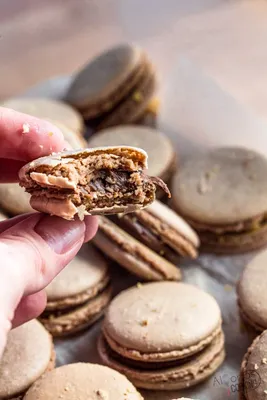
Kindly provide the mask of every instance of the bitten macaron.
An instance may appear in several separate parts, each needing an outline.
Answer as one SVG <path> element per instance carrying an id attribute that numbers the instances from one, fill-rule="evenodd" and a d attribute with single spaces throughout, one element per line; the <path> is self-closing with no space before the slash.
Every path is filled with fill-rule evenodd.
<path id="1" fill-rule="evenodd" d="M 144 149 L 148 155 L 148 159 L 149 161 L 147 173 L 152 176 L 160 177 L 162 179 L 166 182 L 168 182 L 175 171 L 177 162 L 174 148 L 169 138 L 163 133 L 152 128 L 132 125 L 124 125 L 103 130 L 92 136 L 88 142 L 88 147 L 100 147 L 110 145 L 114 146 L 121 145 L 126 145 Z"/>
<path id="2" fill-rule="evenodd" d="M 77 332 L 90 326 L 102 316 L 105 309 L 111 298 L 111 292 L 110 279 L 107 262 L 99 252 L 90 245 L 84 245 L 78 256 L 75 257 L 70 263 L 50 284 L 46 289 L 47 297 L 47 304 L 46 309 L 39 319 L 53 336 L 61 336 Z"/>
<path id="3" fill-rule="evenodd" d="M 11 331 L 8 335 L 7 344 L 0 362 L 0 398 L 4 399 L 21 400 L 28 389 L 34 382 L 46 372 L 52 370 L 55 364 L 55 354 L 51 336 L 41 324 L 37 320 L 33 320 Z"/>
<path id="4" fill-rule="evenodd" d="M 130 214 L 121 214 L 116 217 L 116 222 L 124 228 L 131 234 L 150 248 L 156 252 L 170 260 L 176 260 L 178 255 L 183 257 L 196 258 L 198 254 L 199 240 L 198 236 L 194 230 L 180 216 L 167 206 L 159 201 L 155 200 L 151 205 L 144 209 Z"/>
<path id="5" fill-rule="evenodd" d="M 38 380 L 30 389 L 23 400 L 53 400 L 57 399 L 70 400 L 143 400 L 143 398 L 125 376 L 109 368 L 97 364 L 81 363 L 77 363 L 60 367 L 51 372 L 47 373 L 44 377 Z"/>
<path id="6" fill-rule="evenodd" d="M 115 261 L 121 266 L 142 279 L 147 281 L 172 280 L 181 280 L 181 273 L 180 269 L 170 262 L 166 260 L 153 251 L 120 228 L 114 223 L 105 217 L 100 216 L 99 219 L 99 225 L 98 232 L 92 240 L 95 246 L 99 248 L 106 256 Z"/>
<path id="7" fill-rule="evenodd" d="M 154 94 L 156 87 L 156 81 L 154 68 L 143 50 L 130 44 L 121 44 L 98 55 L 78 72 L 71 84 L 65 99 L 67 102 L 78 109 L 86 120 L 91 121 L 96 126 L 97 130 L 125 123 L 131 123 L 141 117 Z"/>
<path id="8" fill-rule="evenodd" d="M 249 348 L 242 362 L 241 367 L 239 382 L 239 400 L 265 400 L 267 392 L 267 331 L 264 331 L 261 335 L 257 337 Z"/>
<path id="9" fill-rule="evenodd" d="M 238 304 L 241 316 L 245 323 L 255 331 L 261 332 L 267 329 L 267 293 L 266 289 L 267 285 L 267 275 L 266 271 L 267 259 L 267 250 L 264 250 L 257 255 L 248 263 L 243 272 L 237 286 Z"/>
<path id="10" fill-rule="evenodd" d="M 227 147 L 213 149 L 204 154 L 195 155 L 182 166 L 173 181 L 172 193 L 173 199 L 173 207 L 181 215 L 198 231 L 203 248 L 209 251 L 219 253 L 236 253 L 253 250 L 263 247 L 267 242 L 267 228 L 266 219 L 267 205 L 266 201 L 267 193 L 267 158 L 253 151 L 243 148 Z"/>
<path id="11" fill-rule="evenodd" d="M 222 364 L 225 355 L 224 348 L 224 337 L 221 324 L 221 312 L 215 299 L 207 293 L 196 287 L 188 284 L 176 282 L 155 282 L 134 287 L 123 292 L 113 299 L 106 313 L 98 348 L 101 357 L 104 363 L 124 374 L 131 380 L 136 387 L 154 390 L 177 390 L 192 386 L 206 379 Z"/>

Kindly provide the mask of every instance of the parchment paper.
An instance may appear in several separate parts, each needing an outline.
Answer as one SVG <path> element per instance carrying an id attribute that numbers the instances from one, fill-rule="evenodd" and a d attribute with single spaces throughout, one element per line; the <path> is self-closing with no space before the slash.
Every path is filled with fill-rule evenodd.
<path id="1" fill-rule="evenodd" d="M 176 7 L 181 16 L 181 23 L 170 22 L 156 12 L 158 2 L 153 2 L 155 22 L 152 26 L 147 26 L 144 11 L 140 18 L 138 26 L 131 24 L 133 13 L 142 6 L 142 10 L 145 5 L 143 1 L 132 1 L 132 10 L 124 0 L 116 2 L 124 26 L 125 38 L 141 43 L 152 55 L 155 49 L 155 63 L 162 66 L 163 78 L 162 105 L 159 120 L 160 129 L 169 135 L 175 146 L 181 162 L 188 157 L 213 145 L 237 145 L 246 146 L 267 154 L 267 82 L 266 78 L 267 62 L 266 40 L 267 36 L 267 3 L 263 1 L 220 1 L 202 0 L 204 7 L 199 7 L 200 0 L 187 2 L 175 0 L 166 1 L 166 6 Z M 197 261 L 182 261 L 181 266 L 184 276 L 184 280 L 200 287 L 213 295 L 221 306 L 223 317 L 223 327 L 226 337 L 226 359 L 222 367 L 206 382 L 186 391 L 172 392 L 144 392 L 145 400 L 168 400 L 184 396 L 200 400 L 213 400 L 238 399 L 238 380 L 241 361 L 252 339 L 241 326 L 236 303 L 235 286 L 245 265 L 255 254 L 251 253 L 246 255 L 216 257 L 212 255 L 201 255 Z M 98 356 L 96 344 L 100 329 L 101 322 L 96 324 L 89 330 L 77 336 L 56 341 L 57 359 L 58 365 L 80 361 L 101 362 Z M 112 265 L 115 293 L 136 283 L 136 279 L 120 268 Z M 55 95 L 53 87 L 36 87 L 27 92 L 29 96 L 41 94 L 59 98 L 69 84 L 68 78 L 62 77 Z M 173 45 L 172 38 L 175 34 L 181 39 L 173 50 L 171 59 L 164 59 L 164 49 Z M 147 12 L 152 12 L 149 6 Z"/>

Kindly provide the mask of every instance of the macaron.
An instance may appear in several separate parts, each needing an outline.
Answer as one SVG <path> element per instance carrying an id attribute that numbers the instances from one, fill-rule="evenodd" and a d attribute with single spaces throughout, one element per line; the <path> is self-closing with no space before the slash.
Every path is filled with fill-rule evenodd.
<path id="1" fill-rule="evenodd" d="M 107 129 L 100 132 L 96 135 L 93 135 L 88 142 L 88 147 L 99 147 L 111 145 L 114 146 L 127 145 L 144 149 L 147 152 L 149 161 L 148 166 L 148 174 L 159 177 L 166 182 L 168 182 L 175 171 L 177 163 L 175 150 L 169 138 L 163 133 L 152 128 L 132 125 L 125 125 Z"/>
<path id="2" fill-rule="evenodd" d="M 116 222 L 136 238 L 156 252 L 170 260 L 175 260 L 179 256 L 192 258 L 196 258 L 198 254 L 199 240 L 198 236 L 192 228 L 188 225 L 186 221 L 166 205 L 157 200 L 155 200 L 152 204 L 145 209 L 128 214 L 121 214 L 116 217 Z"/>
<path id="3" fill-rule="evenodd" d="M 139 388 L 154 390 L 178 390 L 192 386 L 208 378 L 223 362 L 225 356 L 224 347 L 224 336 L 222 330 L 220 309 L 215 299 L 207 293 L 196 287 L 188 284 L 177 282 L 156 282 L 130 288 L 114 298 L 107 310 L 98 344 L 99 353 L 104 363 L 124 374 Z"/>
<path id="4" fill-rule="evenodd" d="M 219 253 L 236 253 L 254 250 L 262 247 L 267 244 L 267 228 L 266 219 L 267 205 L 266 201 L 267 193 L 267 158 L 253 151 L 244 148 L 228 147 L 213 149 L 204 154 L 195 155 L 186 161 L 174 178 L 172 189 L 173 207 L 181 215 L 198 231 L 203 248 L 209 251 Z"/>
<path id="5" fill-rule="evenodd" d="M 34 211 L 30 205 L 30 197 L 29 193 L 26 193 L 22 187 L 20 187 L 18 183 L 10 183 L 6 184 L 2 183 L 0 185 L 0 207 L 8 214 L 13 216 L 30 212 Z"/>
<path id="6" fill-rule="evenodd" d="M 267 331 L 265 330 L 262 334 L 255 339 L 252 344 L 249 348 L 242 362 L 241 367 L 239 382 L 239 400 L 262 400 L 266 399 L 267 388 Z"/>
<path id="7" fill-rule="evenodd" d="M 57 121 L 67 126 L 71 130 L 75 132 L 82 133 L 84 132 L 84 125 L 83 120 L 79 112 L 78 113 L 75 109 L 61 101 L 44 98 L 27 98 L 20 97 L 16 98 L 12 98 L 8 100 L 1 104 L 1 106 L 13 109 L 19 112 L 25 113 L 41 119 L 52 121 Z"/>
<path id="8" fill-rule="evenodd" d="M 66 141 L 72 149 L 79 149 L 87 147 L 87 143 L 82 134 L 71 129 L 61 122 L 60 122 L 56 120 L 52 120 L 46 119 L 50 122 L 56 126 L 60 129 Z"/>
<path id="9" fill-rule="evenodd" d="M 55 400 L 55 399 L 70 400 L 143 400 L 143 398 L 125 376 L 109 368 L 97 364 L 81 363 L 66 365 L 58 368 L 48 373 L 42 378 L 37 381 L 29 390 L 23 400 Z"/>
<path id="10" fill-rule="evenodd" d="M 162 280 L 181 280 L 181 270 L 173 264 L 163 258 L 120 228 L 114 223 L 107 218 L 101 216 L 99 219 L 99 225 L 98 232 L 92 240 L 95 246 L 99 248 L 106 256 L 115 261 L 121 266 L 137 276 L 143 280 L 153 280 L 157 281 Z"/>
<path id="11" fill-rule="evenodd" d="M 53 336 L 61 336 L 75 333 L 90 326 L 102 316 L 105 309 L 111 298 L 111 293 L 110 278 L 108 270 L 108 265 L 106 261 L 99 252 L 90 245 L 84 245 L 77 256 L 68 265 L 46 288 L 47 298 L 47 304 L 46 309 L 39 319 Z"/>
<path id="12" fill-rule="evenodd" d="M 55 353 L 51 337 L 44 327 L 36 320 L 33 320 L 11 331 L 8 335 L 7 344 L 0 362 L 0 398 L 4 399 L 21 400 L 28 389 L 34 382 L 46 372 L 52 370 L 55 364 Z"/>
<path id="13" fill-rule="evenodd" d="M 130 44 L 121 44 L 100 54 L 86 65 L 78 72 L 71 85 L 66 96 L 65 100 L 74 107 L 78 109 L 86 120 L 92 121 L 98 130 L 117 125 L 134 122 L 142 115 L 153 96 L 156 88 L 156 81 L 154 68 L 143 50 Z"/>
<path id="14" fill-rule="evenodd" d="M 237 286 L 238 302 L 241 317 L 247 325 L 256 331 L 261 332 L 267 329 L 267 295 L 266 291 L 267 281 L 266 267 L 267 263 L 267 250 L 264 250 L 256 256 L 248 263 L 243 272 Z"/>

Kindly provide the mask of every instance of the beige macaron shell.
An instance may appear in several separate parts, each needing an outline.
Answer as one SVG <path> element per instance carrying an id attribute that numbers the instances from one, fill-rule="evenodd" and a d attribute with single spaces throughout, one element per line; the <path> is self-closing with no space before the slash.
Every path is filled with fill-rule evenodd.
<path id="1" fill-rule="evenodd" d="M 238 293 L 239 303 L 242 310 L 248 318 L 252 320 L 255 324 L 267 328 L 267 290 L 266 292 L 267 280 L 266 268 L 267 262 L 267 250 L 264 250 L 251 260 L 251 261 L 244 270 L 238 285 Z"/>
<path id="2" fill-rule="evenodd" d="M 74 296 L 94 287 L 100 283 L 106 276 L 108 267 L 106 259 L 95 249 L 90 245 L 84 245 L 82 249 L 79 253 L 59 274 L 47 287 L 46 290 L 48 301 L 63 299 L 66 297 Z"/>
<path id="3" fill-rule="evenodd" d="M 161 353 L 174 351 L 182 349 L 186 349 L 197 344 L 204 339 L 212 335 L 219 325 L 221 320 L 221 314 L 217 303 L 213 297 L 198 288 L 188 284 L 177 282 L 156 282 L 137 287 L 132 288 L 121 293 L 111 303 L 107 311 L 104 325 L 104 329 L 111 338 L 125 348 L 137 350 L 146 353 Z"/>
<path id="4" fill-rule="evenodd" d="M 72 130 L 76 132 L 82 132 L 84 127 L 83 119 L 79 113 L 73 108 L 69 105 L 61 101 L 43 98 L 14 98 L 7 101 L 1 104 L 1 106 L 13 109 L 16 111 L 31 115 L 38 118 L 47 120 L 53 120 L 58 121 L 62 123 Z"/>
<path id="5" fill-rule="evenodd" d="M 6 184 L 0 184 L 0 204 L 1 208 L 12 215 L 16 215 L 31 212 L 35 212 L 30 205 L 30 194 L 25 192 L 24 188 L 20 187 L 18 183 L 8 183 Z"/>
<path id="6" fill-rule="evenodd" d="M 9 334 L 7 344 L 2 358 L 0 362 L 0 398 L 10 398 L 24 391 L 44 373 L 48 366 L 51 358 L 52 348 L 52 344 L 51 337 L 42 325 L 35 319 L 13 330 Z"/>
<path id="7" fill-rule="evenodd" d="M 94 106 L 96 101 L 107 98 L 112 92 L 118 88 L 138 65 L 141 59 L 142 51 L 138 48 L 127 44 L 123 44 L 116 47 L 112 48 L 101 54 L 95 58 L 79 72 L 72 83 L 66 96 L 67 101 L 80 107 L 88 107 L 92 104 Z"/>
<path id="8" fill-rule="evenodd" d="M 144 149 L 147 153 L 149 162 L 148 167 L 148 175 L 161 177 L 172 164 L 175 157 L 175 154 L 173 146 L 169 138 L 159 131 L 146 127 L 130 125 L 125 125 L 100 131 L 97 135 L 95 135 L 89 140 L 88 145 L 91 147 L 96 147 L 108 145 L 116 146 L 119 145 L 127 145 Z"/>
<path id="9" fill-rule="evenodd" d="M 94 364 L 77 363 L 63 366 L 47 374 L 33 385 L 24 398 L 24 400 L 53 400 L 57 399 L 68 400 L 118 400 L 142 400 L 142 397 L 128 380 L 128 379 L 119 373 L 109 368 Z"/>
<path id="10" fill-rule="evenodd" d="M 87 144 L 83 136 L 79 133 L 72 130 L 64 124 L 63 123 L 56 120 L 46 119 L 46 120 L 50 122 L 56 126 L 60 129 L 67 143 L 74 149 L 79 149 L 84 148 L 88 145 Z"/>
<path id="11" fill-rule="evenodd" d="M 264 213 L 267 211 L 266 199 L 267 195 L 267 159 L 263 156 L 255 152 L 241 148 L 223 148 L 219 149 L 215 149 L 203 155 L 195 156 L 184 164 L 174 179 L 172 188 L 173 202 L 175 208 L 183 215 L 194 221 L 206 224 L 232 224 L 255 217 Z"/>
<path id="12" fill-rule="evenodd" d="M 255 339 L 248 351 L 243 361 L 241 368 L 241 383 L 243 392 L 241 396 L 245 395 L 245 397 L 240 397 L 241 399 L 250 400 L 266 400 L 267 376 L 267 330 Z"/>
<path id="13" fill-rule="evenodd" d="M 200 243 L 198 237 L 196 233 L 187 223 L 187 222 L 176 213 L 168 207 L 159 201 L 156 200 L 146 209 L 147 211 L 158 218 L 163 220 L 165 224 L 167 224 L 176 231 L 177 231 L 184 237 L 197 247 L 198 247 Z"/>

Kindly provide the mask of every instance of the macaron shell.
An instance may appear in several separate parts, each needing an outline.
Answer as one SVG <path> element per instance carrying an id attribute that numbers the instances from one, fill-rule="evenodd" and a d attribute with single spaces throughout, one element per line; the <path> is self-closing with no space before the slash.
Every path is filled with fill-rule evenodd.
<path id="1" fill-rule="evenodd" d="M 67 143 L 74 149 L 78 149 L 85 148 L 87 145 L 86 141 L 82 135 L 78 132 L 72 130 L 64 124 L 63 123 L 56 120 L 52 120 L 46 119 L 47 120 L 56 126 L 60 129 Z"/>
<path id="2" fill-rule="evenodd" d="M 57 314 L 53 315 L 53 311 L 47 318 L 41 316 L 40 320 L 49 332 L 54 336 L 63 336 L 75 333 L 80 331 L 90 326 L 98 320 L 102 316 L 105 309 L 111 299 L 112 291 L 111 286 L 110 285 L 94 298 L 72 310 L 64 312 L 58 315 Z"/>
<path id="3" fill-rule="evenodd" d="M 169 138 L 159 131 L 145 127 L 130 125 L 126 125 L 107 129 L 99 132 L 96 135 L 92 136 L 88 143 L 89 147 L 97 147 L 107 145 L 121 145 L 126 144 L 135 147 L 139 147 L 145 150 L 148 155 L 148 169 L 147 173 L 152 176 L 162 177 L 171 164 L 175 154 L 173 146 Z M 160 163 L 157 161 L 160 159 Z"/>
<path id="4" fill-rule="evenodd" d="M 0 363 L 0 398 L 5 398 L 14 397 L 28 389 L 30 385 L 38 379 L 47 369 L 49 365 L 53 349 L 51 337 L 42 325 L 37 320 L 33 320 L 11 331 L 8 336 L 7 345 Z"/>
<path id="5" fill-rule="evenodd" d="M 241 399 L 250 400 L 266 400 L 267 374 L 267 331 L 264 331 L 261 335 L 256 338 L 248 350 L 247 354 L 245 356 L 241 366 L 241 387 L 240 385 L 241 393 Z"/>
<path id="6" fill-rule="evenodd" d="M 116 342 L 127 349 L 133 349 L 142 353 L 162 353 L 183 350 L 190 354 L 190 347 L 194 345 L 194 353 L 197 350 L 195 346 L 203 340 L 208 338 L 213 339 L 213 333 L 217 330 L 221 323 L 221 315 L 219 307 L 214 298 L 207 293 L 194 286 L 185 283 L 177 282 L 153 282 L 155 283 L 146 284 L 141 287 L 134 287 L 119 294 L 111 303 L 106 313 L 104 324 L 104 329 L 111 338 Z M 166 329 L 167 326 L 172 327 L 172 329 Z"/>
<path id="7" fill-rule="evenodd" d="M 87 364 L 80 363 L 62 366 L 47 374 L 32 386 L 25 396 L 24 400 L 56 400 L 54 399 L 71 400 L 75 399 L 84 400 L 144 400 L 141 396 L 130 382 L 122 375 L 117 372 L 105 367 L 94 364 Z"/>
<path id="8" fill-rule="evenodd" d="M 26 213 L 30 212 L 34 212 L 33 208 L 30 205 L 30 194 L 25 192 L 24 188 L 20 187 L 18 183 L 0 183 L 0 206 L 3 210 L 12 215 L 17 215 Z"/>
<path id="9" fill-rule="evenodd" d="M 232 224 L 258 216 L 266 212 L 267 183 L 266 179 L 267 171 L 267 159 L 263 156 L 255 152 L 242 148 L 221 148 L 212 150 L 204 155 L 195 156 L 181 167 L 179 172 L 174 178 L 172 191 L 174 208 L 181 212 L 182 215 L 196 221 L 211 225 L 216 225 Z"/>
<path id="10" fill-rule="evenodd" d="M 92 240 L 95 245 L 105 254 L 131 272 L 146 280 L 160 280 L 164 279 L 177 280 L 181 280 L 181 272 L 177 267 L 161 257 L 139 242 L 125 232 L 112 222 L 104 217 L 99 217 L 99 228 L 97 233 Z"/>
<path id="11" fill-rule="evenodd" d="M 197 384 L 206 379 L 221 365 L 225 357 L 224 346 L 224 336 L 222 334 L 217 336 L 211 344 L 200 353 L 192 359 L 178 366 L 162 368 L 154 370 L 136 369 L 125 364 L 118 359 L 111 356 L 102 336 L 100 338 L 98 344 L 99 353 L 104 363 L 110 367 L 115 369 L 121 373 L 125 374 L 133 383 L 137 388 L 156 390 L 177 390 L 187 388 Z"/>
<path id="12" fill-rule="evenodd" d="M 48 301 L 52 301 L 64 299 L 64 298 L 77 295 L 87 290 L 92 289 L 104 279 L 107 273 L 108 265 L 106 259 L 90 244 L 88 245 L 84 245 L 77 256 L 71 261 L 47 287 L 46 290 Z"/>
<path id="13" fill-rule="evenodd" d="M 252 259 L 246 267 L 242 275 L 238 285 L 238 295 L 240 306 L 244 312 L 252 322 L 258 326 L 261 326 L 263 330 L 267 328 L 267 294 L 266 290 L 267 280 L 266 270 L 267 258 L 267 250 L 265 250 Z"/>
<path id="14" fill-rule="evenodd" d="M 75 132 L 83 132 L 84 126 L 83 120 L 80 114 L 73 108 L 67 104 L 61 101 L 44 98 L 24 98 L 13 98 L 1 104 L 1 106 L 13 109 L 20 112 L 31 115 L 38 118 L 58 121 L 62 123 Z"/>
<path id="15" fill-rule="evenodd" d="M 79 72 L 72 83 L 66 96 L 66 100 L 77 107 L 82 108 L 90 108 L 91 105 L 95 106 L 96 102 L 106 99 L 118 86 L 120 86 L 139 64 L 143 52 L 138 48 L 128 44 L 121 44 L 102 53 L 94 59 Z"/>

